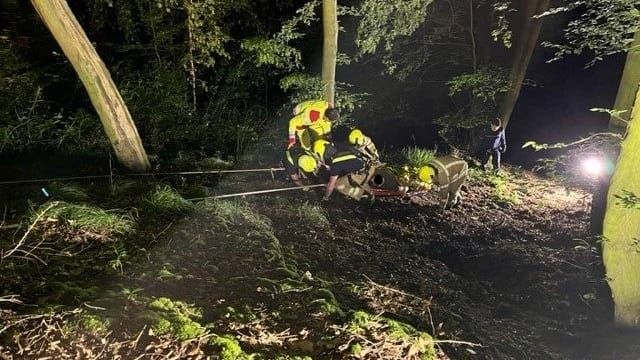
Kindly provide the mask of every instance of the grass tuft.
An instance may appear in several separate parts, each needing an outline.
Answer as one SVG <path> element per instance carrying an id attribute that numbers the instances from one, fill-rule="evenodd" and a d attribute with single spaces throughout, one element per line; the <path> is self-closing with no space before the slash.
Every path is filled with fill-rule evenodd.
<path id="1" fill-rule="evenodd" d="M 47 188 L 48 192 L 53 198 L 66 201 L 79 202 L 83 202 L 89 200 L 89 196 L 86 191 L 82 188 L 76 185 L 72 184 L 56 183 L 52 183 Z"/>
<path id="2" fill-rule="evenodd" d="M 300 220 L 306 224 L 323 228 L 327 228 L 331 225 L 328 219 L 326 210 L 317 204 L 312 204 L 306 201 L 299 207 L 298 214 Z"/>
<path id="3" fill-rule="evenodd" d="M 48 208 L 46 212 L 40 219 L 38 225 L 43 232 L 44 237 L 51 238 L 57 236 L 61 236 L 66 240 L 74 242 L 85 242 L 91 240 L 106 242 L 115 241 L 128 235 L 134 232 L 136 224 L 130 215 L 106 212 L 105 210 L 96 207 L 85 205 L 79 205 L 60 201 L 52 203 L 44 203 L 31 217 L 32 223 L 41 212 Z"/>
<path id="4" fill-rule="evenodd" d="M 227 200 L 207 199 L 199 205 L 206 210 L 213 214 L 215 218 L 227 227 L 236 226 L 249 226 L 256 230 L 271 233 L 272 229 L 271 220 L 265 216 L 258 213 L 251 205 L 244 201 L 238 200 Z"/>
<path id="5" fill-rule="evenodd" d="M 426 165 L 433 159 L 435 155 L 433 151 L 417 147 L 407 147 L 402 149 L 402 154 L 405 160 L 407 165 L 411 168 L 419 168 Z"/>
<path id="6" fill-rule="evenodd" d="M 144 199 L 145 204 L 153 211 L 165 215 L 173 215 L 186 213 L 194 209 L 194 205 L 190 202 L 184 199 L 177 191 L 170 187 L 165 185 L 158 185 L 155 189 L 146 195 Z"/>

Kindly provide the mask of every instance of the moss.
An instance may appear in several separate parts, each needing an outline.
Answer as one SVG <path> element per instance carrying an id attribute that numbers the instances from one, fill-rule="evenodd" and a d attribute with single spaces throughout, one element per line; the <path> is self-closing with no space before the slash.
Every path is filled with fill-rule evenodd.
<path id="1" fill-rule="evenodd" d="M 371 320 L 371 315 L 363 311 L 356 311 L 351 315 L 352 319 L 350 320 L 348 328 L 348 332 L 353 333 L 351 334 L 356 334 L 360 333 L 368 328 Z"/>
<path id="2" fill-rule="evenodd" d="M 100 336 L 104 335 L 108 332 L 110 324 L 110 319 L 102 318 L 96 315 L 88 314 L 82 314 L 77 321 L 77 325 L 81 328 L 94 334 Z"/>
<path id="3" fill-rule="evenodd" d="M 322 288 L 324 289 L 319 289 L 314 292 L 314 296 L 319 298 L 312 302 L 320 305 L 320 310 L 324 313 L 330 315 L 336 315 L 340 317 L 344 317 L 345 313 L 342 309 L 334 294 L 330 290 Z"/>
<path id="4" fill-rule="evenodd" d="M 435 359 L 435 354 L 434 343 L 431 335 L 417 330 L 412 326 L 402 322 L 379 316 L 375 316 L 363 311 L 355 311 L 351 315 L 347 328 L 347 333 L 359 338 L 364 337 L 366 338 L 371 337 L 378 339 L 383 333 L 391 339 L 401 341 L 405 346 L 409 346 L 419 355 L 421 359 Z M 358 356 L 362 349 L 362 345 L 356 342 L 351 344 L 350 351 L 352 355 Z"/>
<path id="5" fill-rule="evenodd" d="M 211 338 L 210 343 L 215 346 L 219 347 L 220 351 L 220 360 L 238 360 L 242 359 L 247 358 L 239 343 L 233 336 L 229 335 L 225 335 L 223 336 L 215 336 Z"/>
<path id="6" fill-rule="evenodd" d="M 358 343 L 352 343 L 350 347 L 350 354 L 351 354 L 357 357 L 360 357 L 361 354 L 363 349 L 362 347 L 363 346 Z"/>
<path id="7" fill-rule="evenodd" d="M 194 338 L 204 334 L 205 330 L 203 326 L 192 319 L 195 318 L 200 319 L 202 314 L 200 309 L 190 306 L 181 301 L 175 301 L 165 297 L 161 297 L 151 302 L 147 307 L 156 313 L 155 324 L 152 326 L 157 335 L 173 334 L 180 340 L 186 340 Z"/>
<path id="8" fill-rule="evenodd" d="M 152 327 L 153 330 L 156 335 L 165 335 L 171 333 L 173 329 L 173 327 L 172 323 L 168 320 L 164 318 L 160 318 Z"/>
<path id="9" fill-rule="evenodd" d="M 403 323 L 393 320 L 385 318 L 381 318 L 381 320 L 387 327 L 386 332 L 390 337 L 400 339 L 405 339 L 412 336 L 418 332 L 413 327 L 407 324 Z"/>

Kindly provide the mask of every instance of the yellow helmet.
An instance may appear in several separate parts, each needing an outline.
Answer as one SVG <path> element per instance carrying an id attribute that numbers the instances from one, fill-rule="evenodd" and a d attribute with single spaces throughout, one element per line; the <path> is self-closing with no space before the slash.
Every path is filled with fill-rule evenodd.
<path id="1" fill-rule="evenodd" d="M 418 176 L 421 181 L 430 184 L 433 182 L 432 176 L 436 175 L 435 174 L 435 169 L 432 167 L 427 165 L 420 168 L 418 172 Z"/>
<path id="2" fill-rule="evenodd" d="M 310 173 L 316 170 L 317 166 L 317 162 L 316 161 L 312 156 L 308 155 L 301 155 L 298 159 L 298 165 L 300 169 L 305 172 Z"/>
<path id="3" fill-rule="evenodd" d="M 357 129 L 353 129 L 350 133 L 348 137 L 348 139 L 351 144 L 358 145 L 362 145 L 364 141 L 364 135 L 361 130 Z"/>
<path id="4" fill-rule="evenodd" d="M 314 142 L 313 147 L 313 153 L 317 155 L 320 159 L 324 160 L 327 149 L 332 145 L 329 141 L 323 139 L 319 139 Z"/>

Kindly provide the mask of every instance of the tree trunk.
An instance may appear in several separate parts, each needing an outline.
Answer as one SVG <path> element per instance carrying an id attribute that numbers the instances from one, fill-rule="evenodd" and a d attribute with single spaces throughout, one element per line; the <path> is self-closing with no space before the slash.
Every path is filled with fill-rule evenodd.
<path id="1" fill-rule="evenodd" d="M 640 157 L 640 105 L 637 100 L 640 96 L 640 90 L 636 84 L 635 104 L 630 119 L 627 135 L 622 143 L 620 152 L 607 197 L 607 205 L 603 227 L 603 259 L 609 284 L 615 305 L 615 320 L 618 325 L 640 327 L 640 209 L 626 208 L 621 205 L 615 195 L 622 195 L 625 190 L 640 196 L 640 178 L 637 174 Z"/>
<path id="2" fill-rule="evenodd" d="M 124 166 L 133 171 L 144 171 L 150 169 L 150 164 L 133 120 L 111 77 L 109 72 L 92 45 L 65 0 L 30 0 L 42 20 L 49 29 L 70 62 L 78 74 L 88 93 L 92 103 L 97 112 L 118 159 Z"/>
<path id="3" fill-rule="evenodd" d="M 338 39 L 337 6 L 337 0 L 323 0 L 323 48 L 322 71 L 322 82 L 325 87 L 324 92 L 325 96 L 325 100 L 331 103 L 335 103 L 335 79 Z"/>
<path id="4" fill-rule="evenodd" d="M 640 81 L 640 50 L 637 49 L 640 47 L 640 30 L 635 35 L 633 43 L 629 46 L 632 50 L 628 52 L 622 76 L 615 101 L 614 110 L 627 110 L 619 116 L 624 120 L 624 121 L 612 116 L 609 123 L 609 129 L 614 132 L 623 134 L 627 125 L 625 121 L 629 120 Z"/>
<path id="5" fill-rule="evenodd" d="M 511 85 L 509 90 L 505 95 L 501 104 L 500 111 L 500 117 L 502 121 L 503 127 L 506 127 L 517 102 L 523 82 L 525 78 L 529 62 L 536 46 L 540 31 L 542 19 L 533 18 L 534 15 L 542 13 L 548 9 L 550 0 L 525 0 L 525 17 L 514 52 L 510 76 Z"/>

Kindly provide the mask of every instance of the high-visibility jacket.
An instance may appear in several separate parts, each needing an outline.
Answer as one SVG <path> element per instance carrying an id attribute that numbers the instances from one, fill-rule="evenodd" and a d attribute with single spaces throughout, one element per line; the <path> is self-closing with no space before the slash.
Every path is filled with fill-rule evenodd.
<path id="1" fill-rule="evenodd" d="M 448 155 L 446 156 L 436 157 L 427 164 L 436 170 L 436 175 L 434 181 L 434 187 L 442 201 L 446 204 L 456 196 L 460 188 L 466 179 L 468 174 L 468 164 L 463 159 Z"/>
<path id="2" fill-rule="evenodd" d="M 363 156 L 372 161 L 375 161 L 379 159 L 379 154 L 376 147 L 371 138 L 367 136 L 363 136 L 363 141 L 362 145 L 358 145 L 354 146 L 358 152 L 360 152 Z"/>
<path id="3" fill-rule="evenodd" d="M 308 100 L 297 105 L 295 109 L 297 113 L 289 122 L 288 134 L 289 144 L 296 144 L 296 136 L 301 137 L 303 132 L 307 129 L 311 130 L 320 137 L 331 132 L 331 121 L 325 118 L 324 114 L 329 107 L 329 102 L 322 100 Z"/>

